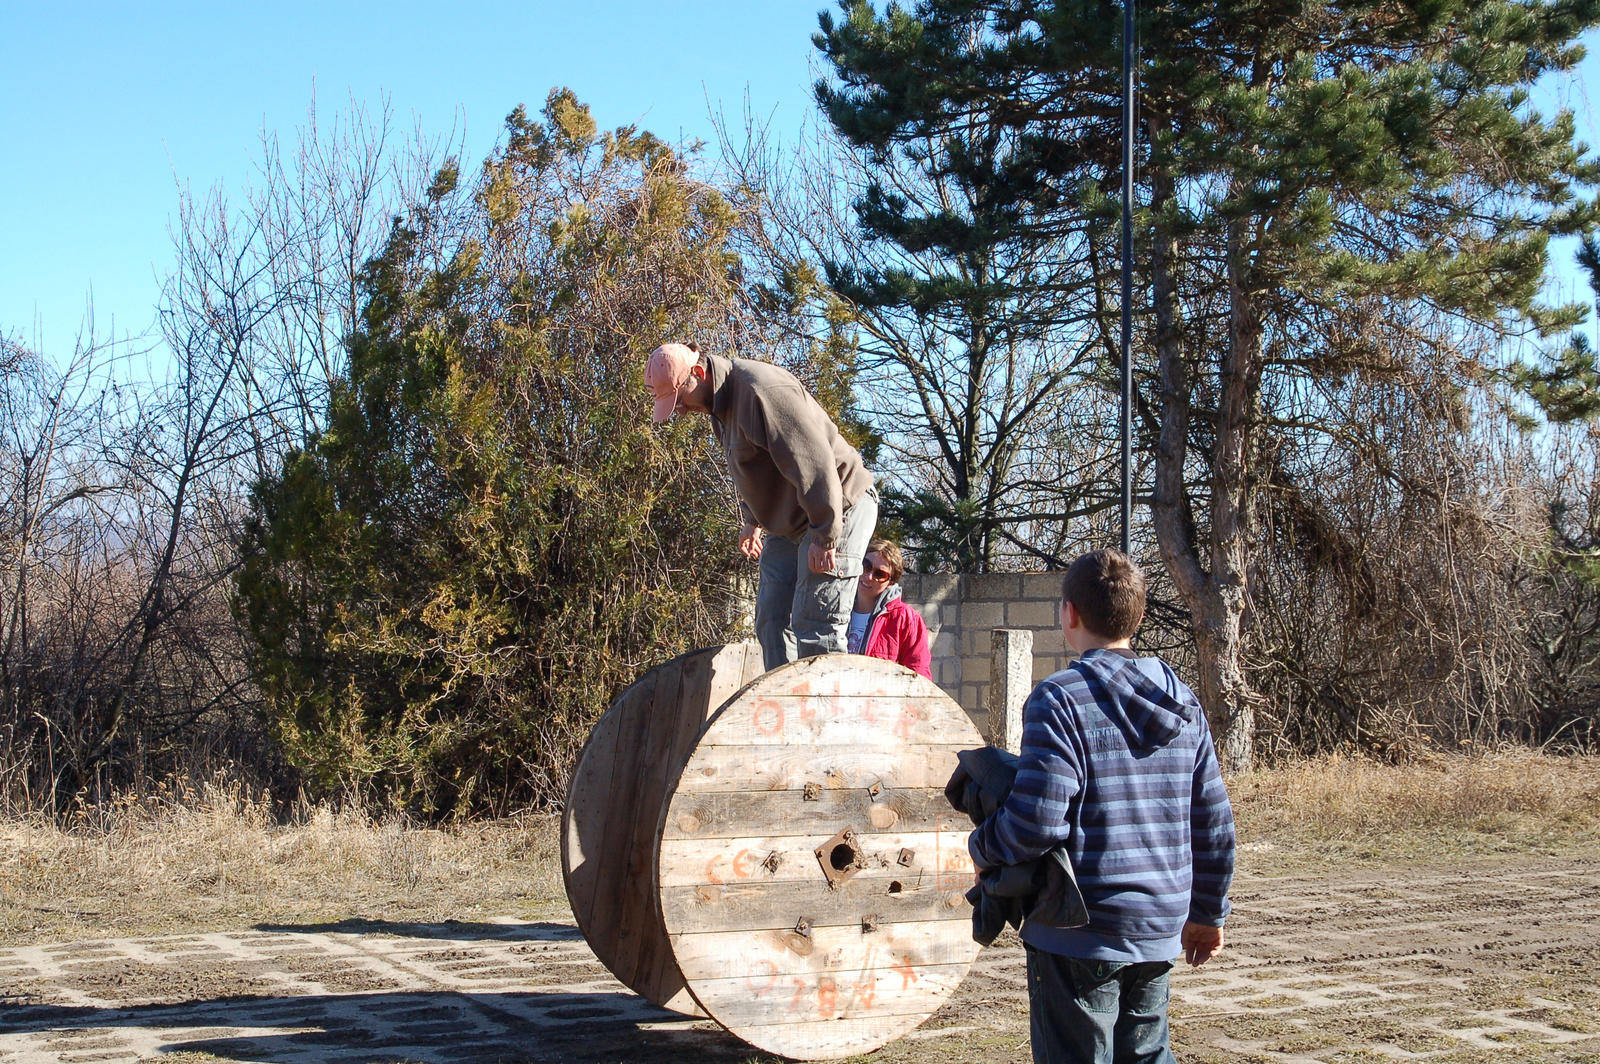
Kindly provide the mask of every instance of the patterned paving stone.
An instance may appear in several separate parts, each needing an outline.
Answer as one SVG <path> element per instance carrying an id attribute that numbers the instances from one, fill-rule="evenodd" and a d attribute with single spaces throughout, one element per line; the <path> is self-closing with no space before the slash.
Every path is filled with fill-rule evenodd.
<path id="1" fill-rule="evenodd" d="M 626 991 L 600 966 L 572 925 L 507 920 L 477 924 L 396 925 L 362 921 L 319 927 L 271 927 L 241 932 L 61 943 L 0 949 L 0 1064 L 143 1060 L 187 1050 L 235 1061 L 293 1064 L 407 1061 L 430 1064 L 525 1061 L 745 1061 L 752 1053 L 716 1028 L 659 1010 Z M 1228 952 L 1205 968 L 1174 972 L 1174 1029 L 1180 1060 L 1338 1064 L 1351 1060 L 1572 1061 L 1600 1059 L 1600 862 L 1599 858 L 1483 864 L 1450 869 L 1257 879 L 1238 884 Z M 1024 1061 L 1029 1058 L 1023 957 L 1013 936 L 983 953 L 954 999 L 920 1031 L 881 1052 L 883 1061 Z"/>

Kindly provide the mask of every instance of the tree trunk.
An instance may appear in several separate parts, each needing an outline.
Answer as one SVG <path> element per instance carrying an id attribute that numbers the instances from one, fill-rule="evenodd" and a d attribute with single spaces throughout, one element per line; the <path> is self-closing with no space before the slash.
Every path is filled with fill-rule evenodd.
<path id="1" fill-rule="evenodd" d="M 1178 246 L 1165 212 L 1172 204 L 1174 182 L 1164 167 L 1152 166 L 1152 299 L 1155 316 L 1161 416 L 1151 508 L 1159 554 L 1194 619 L 1198 661 L 1199 698 L 1208 716 L 1225 770 L 1245 771 L 1252 764 L 1255 698 L 1244 675 L 1242 659 L 1248 573 L 1254 547 L 1253 465 L 1261 372 L 1261 333 L 1250 294 L 1242 279 L 1243 262 L 1236 229 L 1229 229 L 1230 338 L 1220 364 L 1216 446 L 1212 459 L 1209 543 L 1203 563 L 1186 476 L 1192 385 L 1184 351 L 1180 302 L 1173 268 Z M 1160 118 L 1152 120 L 1153 131 L 1159 131 Z"/>
<path id="2" fill-rule="evenodd" d="M 1195 616 L 1199 689 L 1197 693 L 1207 713 L 1223 768 L 1229 772 L 1247 771 L 1253 763 L 1253 744 L 1255 697 L 1248 684 L 1242 667 L 1243 611 L 1232 608 L 1229 596 L 1207 589 L 1202 608 Z"/>
<path id="3" fill-rule="evenodd" d="M 1215 450 L 1212 457 L 1210 512 L 1210 576 L 1197 630 L 1203 700 L 1210 714 L 1224 766 L 1233 771 L 1247 770 L 1252 763 L 1255 699 L 1242 669 L 1244 620 L 1248 606 L 1248 574 L 1253 563 L 1257 537 L 1255 504 L 1256 450 L 1262 370 L 1262 332 L 1252 293 L 1246 281 L 1247 263 L 1242 238 L 1243 222 L 1234 219 L 1228 226 L 1227 271 L 1229 303 L 1229 338 L 1221 359 Z"/>

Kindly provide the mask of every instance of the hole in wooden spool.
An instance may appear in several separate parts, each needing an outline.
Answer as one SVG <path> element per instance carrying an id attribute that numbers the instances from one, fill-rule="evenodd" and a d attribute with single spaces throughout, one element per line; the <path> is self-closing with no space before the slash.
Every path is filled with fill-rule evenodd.
<path id="1" fill-rule="evenodd" d="M 891 881 L 888 888 L 888 893 L 893 894 L 901 893 L 903 889 L 902 883 L 899 881 Z"/>
<path id="2" fill-rule="evenodd" d="M 829 882 L 830 888 L 836 889 L 865 866 L 864 856 L 857 842 L 857 838 L 852 828 L 844 828 L 814 850 L 821 870 Z"/>

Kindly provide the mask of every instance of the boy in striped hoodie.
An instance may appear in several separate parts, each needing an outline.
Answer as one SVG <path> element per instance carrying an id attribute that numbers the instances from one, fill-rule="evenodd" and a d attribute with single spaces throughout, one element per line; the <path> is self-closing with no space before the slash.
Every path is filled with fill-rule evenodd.
<path id="1" fill-rule="evenodd" d="M 1079 928 L 1021 927 L 1027 954 L 1033 1057 L 1036 1064 L 1166 1064 L 1173 1061 L 1168 1038 L 1168 974 L 1179 953 L 1196 966 L 1221 952 L 1235 852 L 1233 821 L 1206 718 L 1194 695 L 1162 660 L 1133 653 L 1129 642 L 1144 615 L 1146 582 L 1136 562 L 1120 551 L 1100 550 L 1077 558 L 1064 576 L 1061 621 L 1065 641 L 1080 656 L 1072 665 L 1039 683 L 1026 704 L 1017 779 L 1007 803 L 971 833 L 969 851 L 979 869 L 1028 862 L 1061 845 L 1066 848 L 1089 911 L 1089 925 Z"/>

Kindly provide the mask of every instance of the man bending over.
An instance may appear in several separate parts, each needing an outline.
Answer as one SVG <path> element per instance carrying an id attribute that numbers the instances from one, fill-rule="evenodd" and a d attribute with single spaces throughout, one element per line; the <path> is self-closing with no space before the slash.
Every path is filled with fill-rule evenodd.
<path id="1" fill-rule="evenodd" d="M 846 652 L 847 627 L 863 556 L 877 521 L 878 504 L 872 478 L 855 449 L 842 438 L 831 418 L 790 372 L 766 362 L 701 354 L 695 346 L 669 342 L 650 353 L 645 380 L 655 399 L 654 422 L 663 422 L 681 410 L 706 414 L 725 452 L 744 520 L 738 547 L 761 565 L 754 626 L 768 671 L 800 657 Z"/>

